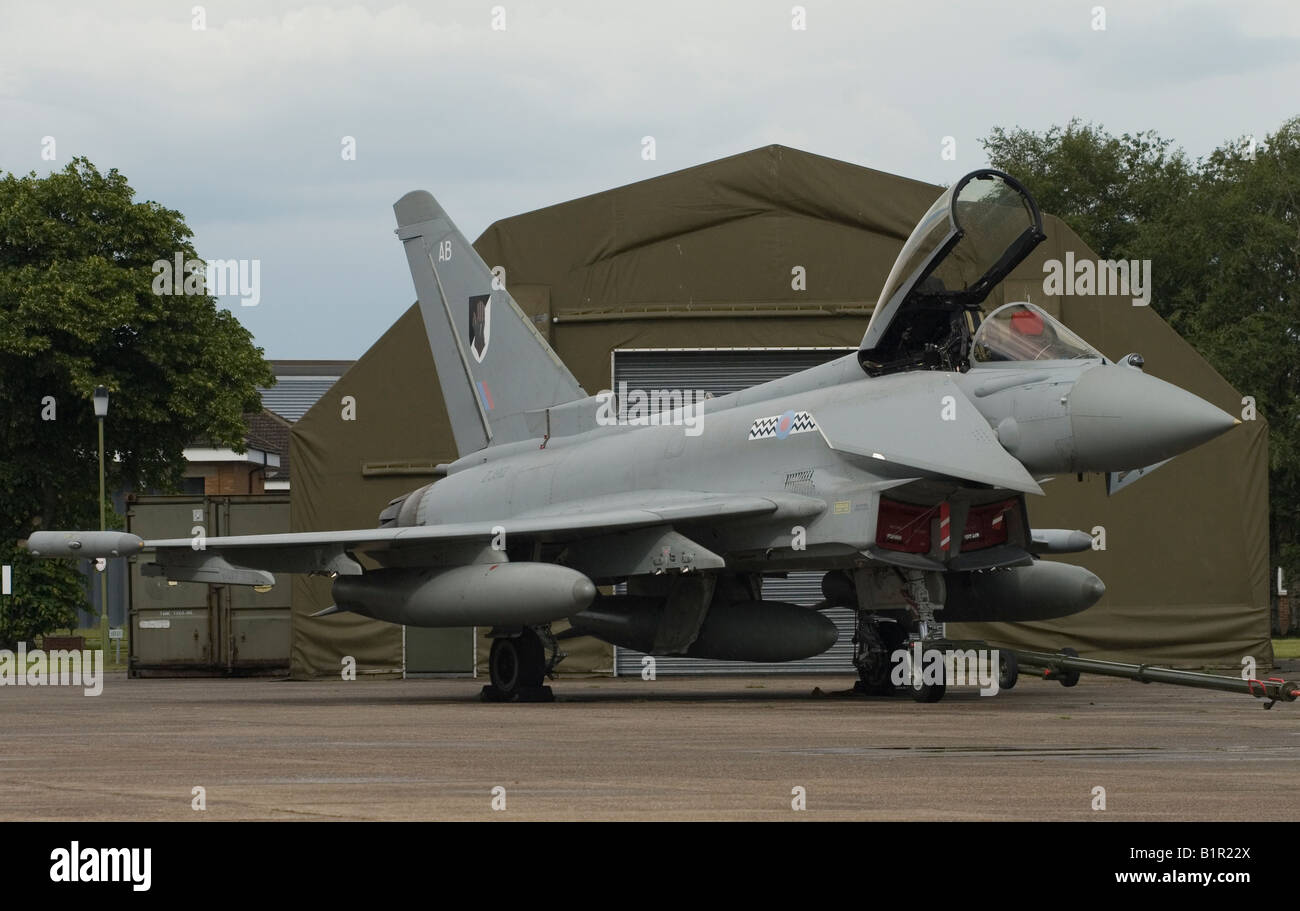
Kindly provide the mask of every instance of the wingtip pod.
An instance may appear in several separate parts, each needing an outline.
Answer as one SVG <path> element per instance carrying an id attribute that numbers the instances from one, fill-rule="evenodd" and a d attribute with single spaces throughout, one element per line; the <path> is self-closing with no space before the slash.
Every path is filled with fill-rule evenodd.
<path id="1" fill-rule="evenodd" d="M 133 534 L 116 531 L 44 531 L 33 533 L 27 540 L 26 547 L 33 556 L 54 558 L 59 557 L 70 557 L 90 559 L 128 556 L 141 552 L 145 546 L 145 541 Z"/>

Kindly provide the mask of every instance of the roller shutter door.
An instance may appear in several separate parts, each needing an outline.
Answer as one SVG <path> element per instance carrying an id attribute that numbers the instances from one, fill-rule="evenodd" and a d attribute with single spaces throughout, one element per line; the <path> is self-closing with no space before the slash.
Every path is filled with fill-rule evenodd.
<path id="1" fill-rule="evenodd" d="M 613 389 L 625 381 L 629 389 L 692 389 L 722 395 L 785 376 L 851 353 L 853 349 L 827 348 L 765 349 L 616 350 L 613 354 Z M 837 643 L 824 654 L 800 661 L 779 663 L 757 663 L 657 657 L 656 670 L 657 675 L 727 673 L 740 674 L 771 673 L 853 673 L 851 641 L 854 629 L 854 612 L 838 608 L 825 612 L 841 632 Z M 811 606 L 822 600 L 819 572 L 796 572 L 784 577 L 764 578 L 763 598 Z M 619 648 L 614 651 L 617 675 L 641 675 L 643 652 Z"/>

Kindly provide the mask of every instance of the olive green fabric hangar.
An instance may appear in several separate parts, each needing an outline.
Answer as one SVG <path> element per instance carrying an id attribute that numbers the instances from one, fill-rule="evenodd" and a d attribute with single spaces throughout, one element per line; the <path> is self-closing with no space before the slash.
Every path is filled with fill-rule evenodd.
<path id="1" fill-rule="evenodd" d="M 611 386 L 611 352 L 627 348 L 857 347 L 882 283 L 917 219 L 943 190 L 936 186 L 783 147 L 770 146 L 496 222 L 474 244 L 489 267 L 502 267 L 511 293 L 589 393 Z M 1103 578 L 1108 590 L 1098 606 L 1075 616 L 1043 623 L 949 625 L 950 634 L 1043 651 L 1070 645 L 1089 656 L 1184 666 L 1239 666 L 1244 655 L 1270 665 L 1267 514 L 1267 425 L 1260 417 L 1184 455 L 1108 499 L 1102 477 L 1058 477 L 1045 485 L 1046 497 L 1027 497 L 1031 521 L 1037 527 L 1104 528 L 1106 549 L 1060 558 L 1085 566 Z M 434 479 L 433 466 L 456 456 L 420 314 L 413 305 L 294 427 L 293 444 L 292 531 L 374 526 L 387 501 Z M 1135 350 L 1146 358 L 1146 372 L 1182 387 L 1233 414 L 1242 412 L 1242 396 L 1150 309 L 1125 296 L 1049 296 L 1044 293 L 1044 262 L 1098 258 L 1059 218 L 1044 217 L 1048 238 L 985 302 L 986 311 L 1010 300 L 1029 300 L 1047 309 L 1113 360 Z M 327 580 L 294 577 L 292 671 L 297 677 L 337 676 L 346 657 L 355 658 L 358 677 L 402 673 L 404 654 L 403 628 L 349 614 L 309 618 L 332 603 Z M 612 649 L 595 639 L 566 640 L 562 674 L 611 673 Z M 467 631 L 418 631 L 420 636 L 461 636 L 464 672 L 487 658 L 482 629 L 476 646 Z M 355 400 L 354 414 L 345 412 L 345 395 Z"/>

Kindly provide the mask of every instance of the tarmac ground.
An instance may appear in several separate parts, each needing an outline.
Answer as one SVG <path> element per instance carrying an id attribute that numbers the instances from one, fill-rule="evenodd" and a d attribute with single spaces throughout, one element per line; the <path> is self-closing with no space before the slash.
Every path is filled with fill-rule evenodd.
<path id="1" fill-rule="evenodd" d="M 951 689 L 942 703 L 824 695 L 851 686 L 851 677 L 807 676 L 559 679 L 554 703 L 493 705 L 479 701 L 480 679 L 301 681 L 262 679 L 129 679 L 121 673 L 107 675 L 101 696 L 87 697 L 78 686 L 0 687 L 0 818 L 11 820 L 1203 820 L 1300 820 L 1300 703 L 1279 704 L 1269 711 L 1247 696 L 1084 676 L 1075 688 L 1023 676 L 1015 689 L 984 698 L 974 688 Z M 195 788 L 202 788 L 206 809 L 194 810 Z M 806 810 L 795 811 L 801 787 Z M 1094 808 L 1102 787 L 1106 808 Z"/>

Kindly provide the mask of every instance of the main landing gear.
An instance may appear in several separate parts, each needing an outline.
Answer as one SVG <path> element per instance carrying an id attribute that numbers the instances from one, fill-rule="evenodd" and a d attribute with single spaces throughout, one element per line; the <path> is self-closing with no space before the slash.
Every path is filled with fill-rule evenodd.
<path id="1" fill-rule="evenodd" d="M 989 678 L 982 675 L 996 672 L 999 690 L 1012 689 L 1020 672 L 1014 652 L 998 649 L 998 668 L 994 671 L 978 662 L 992 660 L 986 643 L 948 640 L 935 613 L 941 609 L 944 590 L 941 579 L 915 569 L 891 569 L 859 574 L 855 582 L 866 597 L 853 599 L 858 605 L 854 658 L 859 677 L 853 692 L 866 695 L 908 694 L 919 703 L 936 703 L 944 698 L 948 685 L 968 685 L 972 675 L 982 683 Z M 825 590 L 828 597 L 845 597 L 842 583 Z M 961 670 L 952 678 L 956 657 L 961 658 Z"/>
<path id="2" fill-rule="evenodd" d="M 553 674 L 555 665 L 564 657 L 548 627 L 526 627 L 518 630 L 506 631 L 492 630 L 492 644 L 489 656 L 489 672 L 490 684 L 482 688 L 481 699 L 488 702 L 552 702 L 554 698 L 551 687 L 544 685 L 545 676 Z"/>
<path id="3" fill-rule="evenodd" d="M 867 610 L 858 610 L 854 662 L 860 675 L 853 691 L 869 695 L 892 695 L 899 692 L 909 693 L 919 703 L 936 703 L 946 695 L 946 683 L 923 673 L 920 665 L 912 667 L 911 656 L 942 641 L 941 626 L 934 615 L 938 605 L 932 603 L 924 572 L 914 570 L 898 571 L 901 584 L 898 593 L 910 610 L 906 613 L 892 612 L 892 616 Z M 899 655 L 904 659 L 903 667 L 896 666 Z M 892 581 L 894 570 L 883 574 Z"/>

